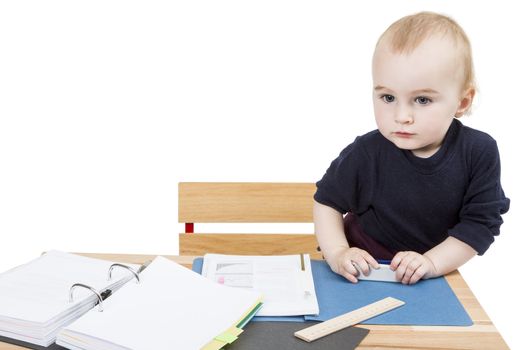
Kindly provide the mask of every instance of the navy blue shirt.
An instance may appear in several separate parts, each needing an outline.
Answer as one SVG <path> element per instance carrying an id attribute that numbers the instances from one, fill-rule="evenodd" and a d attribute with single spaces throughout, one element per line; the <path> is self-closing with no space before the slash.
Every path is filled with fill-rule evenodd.
<path id="1" fill-rule="evenodd" d="M 358 216 L 358 220 L 365 233 L 388 248 L 395 251 L 412 250 L 422 254 L 445 240 L 448 236 L 452 236 L 468 244 L 481 255 L 486 251 L 499 233 L 500 226 L 503 222 L 501 215 L 508 211 L 510 201 L 505 196 L 500 183 L 500 158 L 495 140 L 487 134 L 465 126 L 458 120 L 454 119 L 439 150 L 429 158 L 417 158 L 411 151 L 399 149 L 376 130 L 359 137 L 342 151 L 337 159 L 333 161 L 323 177 L 317 184 L 317 191 L 313 197 L 317 202 L 332 207 L 341 213 L 352 212 Z"/>

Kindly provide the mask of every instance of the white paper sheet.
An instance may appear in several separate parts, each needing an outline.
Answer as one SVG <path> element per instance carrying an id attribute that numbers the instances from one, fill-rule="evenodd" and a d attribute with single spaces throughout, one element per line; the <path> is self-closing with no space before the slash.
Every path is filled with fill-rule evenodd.
<path id="1" fill-rule="evenodd" d="M 213 254 L 205 254 L 202 275 L 217 283 L 239 288 L 260 291 L 264 296 L 264 304 L 262 308 L 256 315 L 261 316 L 288 316 L 318 314 L 319 309 L 313 281 L 310 259 L 308 254 L 303 254 L 303 267 L 300 255 L 266 256 L 248 256 Z"/>

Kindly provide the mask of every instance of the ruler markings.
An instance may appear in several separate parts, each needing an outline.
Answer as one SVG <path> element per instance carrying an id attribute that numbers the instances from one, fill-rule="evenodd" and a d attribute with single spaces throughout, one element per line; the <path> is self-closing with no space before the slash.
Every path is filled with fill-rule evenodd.
<path id="1" fill-rule="evenodd" d="M 308 342 L 310 342 L 332 333 L 356 324 L 373 317 L 406 304 L 402 301 L 391 297 L 387 297 L 378 301 L 360 308 L 320 323 L 301 330 L 294 333 L 295 336 Z"/>

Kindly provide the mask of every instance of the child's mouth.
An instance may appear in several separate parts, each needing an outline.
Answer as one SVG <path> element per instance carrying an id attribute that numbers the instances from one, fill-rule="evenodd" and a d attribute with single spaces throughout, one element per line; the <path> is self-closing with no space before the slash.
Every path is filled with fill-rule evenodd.
<path id="1" fill-rule="evenodd" d="M 403 132 L 394 132 L 394 134 L 398 137 L 405 138 L 409 138 L 413 136 L 414 135 L 413 133 Z"/>

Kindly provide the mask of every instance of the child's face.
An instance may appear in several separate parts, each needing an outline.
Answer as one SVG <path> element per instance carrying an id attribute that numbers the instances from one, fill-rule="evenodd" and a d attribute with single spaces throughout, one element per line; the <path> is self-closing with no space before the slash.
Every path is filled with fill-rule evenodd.
<path id="1" fill-rule="evenodd" d="M 373 62 L 373 99 L 375 116 L 379 131 L 399 148 L 410 150 L 418 157 L 428 157 L 434 154 L 440 147 L 454 116 L 461 116 L 470 105 L 474 91 L 461 93 L 462 77 L 463 71 L 454 46 L 451 40 L 433 37 L 426 40 L 410 54 L 399 54 L 391 52 L 386 43 L 382 42 L 375 50 Z"/>

